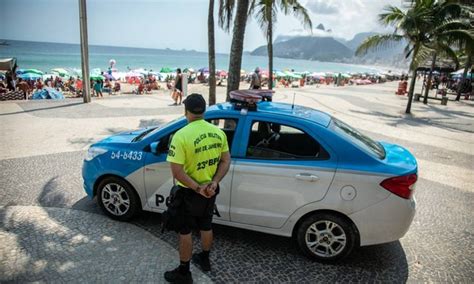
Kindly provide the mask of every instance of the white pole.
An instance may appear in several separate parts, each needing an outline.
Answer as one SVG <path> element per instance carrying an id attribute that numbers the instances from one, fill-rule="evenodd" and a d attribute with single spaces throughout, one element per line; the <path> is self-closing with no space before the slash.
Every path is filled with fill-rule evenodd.
<path id="1" fill-rule="evenodd" d="M 182 81 L 183 97 L 184 99 L 187 95 L 188 76 L 189 75 L 185 72 L 183 73 L 182 74 Z"/>
<path id="2" fill-rule="evenodd" d="M 83 90 L 83 102 L 88 104 L 91 100 L 90 91 L 89 66 L 88 43 L 87 22 L 87 17 L 86 0 L 79 0 L 80 29 L 81 51 L 81 64 L 82 68 Z"/>

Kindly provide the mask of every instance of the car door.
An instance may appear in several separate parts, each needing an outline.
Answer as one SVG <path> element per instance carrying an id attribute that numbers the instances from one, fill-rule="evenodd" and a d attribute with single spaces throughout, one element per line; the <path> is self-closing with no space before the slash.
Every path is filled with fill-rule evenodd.
<path id="1" fill-rule="evenodd" d="M 287 121 L 280 119 L 267 118 L 263 119 L 249 116 L 246 121 L 242 138 L 243 149 L 239 152 L 241 157 L 236 159 L 233 174 L 230 217 L 233 222 L 273 228 L 278 228 L 282 227 L 291 214 L 300 207 L 323 199 L 334 177 L 337 159 L 328 146 L 315 136 L 312 130 L 297 121 Z"/>
<path id="2" fill-rule="evenodd" d="M 148 153 L 146 156 L 144 175 L 146 189 L 148 200 L 147 204 L 151 210 L 161 212 L 166 209 L 166 199 L 173 184 L 173 181 L 169 164 L 166 160 L 168 152 L 168 146 L 174 133 L 185 125 L 181 125 L 165 133 L 157 139 L 159 142 L 159 154 Z M 228 173 L 220 183 L 220 192 L 216 199 L 217 211 L 215 215 L 220 220 L 229 221 L 230 197 L 230 193 L 232 177 L 232 171 L 233 165 L 231 165 Z M 229 147 L 232 154 L 232 147 L 237 146 L 233 144 L 235 134 L 238 128 L 238 118 L 234 117 L 215 117 L 211 118 L 206 118 L 206 120 L 220 127 L 227 135 Z"/>

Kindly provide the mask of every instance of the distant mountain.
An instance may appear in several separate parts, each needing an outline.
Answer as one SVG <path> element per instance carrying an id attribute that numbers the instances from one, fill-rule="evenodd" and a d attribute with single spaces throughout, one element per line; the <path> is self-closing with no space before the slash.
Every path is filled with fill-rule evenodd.
<path id="1" fill-rule="evenodd" d="M 357 48 L 367 37 L 378 34 L 379 33 L 371 32 L 364 32 L 356 34 L 351 40 L 350 40 L 346 42 L 346 46 L 355 51 Z"/>
<path id="2" fill-rule="evenodd" d="M 367 37 L 378 34 L 373 32 L 365 32 L 356 34 L 351 40 L 346 40 L 329 36 L 298 36 L 282 35 L 278 36 L 274 42 L 273 47 L 274 57 L 302 59 L 361 64 L 393 66 L 402 68 L 408 66 L 408 60 L 405 59 L 403 47 L 407 44 L 403 41 L 392 46 L 369 52 L 363 56 L 355 56 L 355 50 Z M 249 54 L 253 55 L 267 56 L 267 47 L 265 45 L 259 47 Z"/>
<path id="3" fill-rule="evenodd" d="M 330 37 L 322 37 L 301 36 L 297 37 L 293 37 L 283 41 L 275 42 L 273 46 L 273 52 L 275 57 L 288 58 L 303 59 L 325 61 L 333 61 L 352 57 L 353 51 L 343 44 Z M 251 55 L 267 56 L 267 48 L 265 44 L 251 52 Z"/>

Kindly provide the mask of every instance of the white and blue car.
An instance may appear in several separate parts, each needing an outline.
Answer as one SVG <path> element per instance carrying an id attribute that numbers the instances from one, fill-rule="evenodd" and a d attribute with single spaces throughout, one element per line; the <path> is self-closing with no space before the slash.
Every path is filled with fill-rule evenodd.
<path id="1" fill-rule="evenodd" d="M 417 178 L 417 163 L 415 157 L 402 147 L 384 142 L 376 142 L 343 122 L 323 112 L 306 107 L 274 102 L 260 102 L 256 111 L 239 110 L 231 103 L 218 104 L 209 108 L 205 114 L 205 119 L 219 126 L 227 135 L 232 161 L 230 170 L 222 182 L 214 219 L 215 223 L 277 235 L 295 238 L 304 254 L 319 260 L 328 261 L 340 259 L 346 256 L 357 247 L 396 241 L 407 232 L 415 214 L 415 201 L 413 194 Z M 97 197 L 98 204 L 109 217 L 119 220 L 128 220 L 142 210 L 157 212 L 164 212 L 172 181 L 171 171 L 166 160 L 170 139 L 175 132 L 187 124 L 183 117 L 160 127 L 143 129 L 114 135 L 92 145 L 89 149 L 83 165 L 84 189 L 90 198 Z"/>

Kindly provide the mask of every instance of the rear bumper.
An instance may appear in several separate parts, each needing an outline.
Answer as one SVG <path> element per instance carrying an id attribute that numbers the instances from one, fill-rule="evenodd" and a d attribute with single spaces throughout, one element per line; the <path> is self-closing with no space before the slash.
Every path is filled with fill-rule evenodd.
<path id="1" fill-rule="evenodd" d="M 354 213 L 348 216 L 355 224 L 359 230 L 360 238 L 360 245 L 364 246 L 385 243 L 395 241 L 403 237 L 408 230 L 413 220 L 416 210 L 416 202 L 414 198 L 407 200 L 392 194 L 389 197 L 380 202 L 360 211 Z"/>

